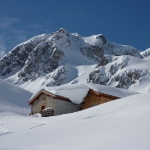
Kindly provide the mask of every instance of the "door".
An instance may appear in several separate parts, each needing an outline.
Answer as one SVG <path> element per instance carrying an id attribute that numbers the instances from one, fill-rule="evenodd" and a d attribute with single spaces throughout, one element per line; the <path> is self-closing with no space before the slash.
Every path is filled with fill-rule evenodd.
<path id="1" fill-rule="evenodd" d="M 41 112 L 44 108 L 45 110 L 45 105 L 41 106 Z"/>

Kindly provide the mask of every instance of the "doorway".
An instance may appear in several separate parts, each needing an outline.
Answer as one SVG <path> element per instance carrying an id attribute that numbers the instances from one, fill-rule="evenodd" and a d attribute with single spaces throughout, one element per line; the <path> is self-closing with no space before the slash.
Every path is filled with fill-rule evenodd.
<path id="1" fill-rule="evenodd" d="M 45 105 L 41 106 L 41 112 L 44 108 L 45 110 Z"/>

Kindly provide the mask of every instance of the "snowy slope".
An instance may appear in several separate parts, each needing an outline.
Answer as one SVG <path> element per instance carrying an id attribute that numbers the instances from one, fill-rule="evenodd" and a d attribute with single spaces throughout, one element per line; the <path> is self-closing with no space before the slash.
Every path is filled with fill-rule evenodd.
<path id="1" fill-rule="evenodd" d="M 149 48 L 144 51 L 140 52 L 140 53 L 142 57 L 146 57 L 150 56 L 150 48 Z"/>
<path id="2" fill-rule="evenodd" d="M 150 76 L 150 71 L 149 67 L 150 61 L 150 57 L 148 57 L 141 59 L 136 57 L 124 55 L 125 56 L 111 56 L 109 55 L 110 62 L 103 66 L 100 66 L 96 64 L 92 65 L 89 65 L 75 66 L 67 64 L 68 65 L 58 67 L 54 72 L 50 73 L 49 72 L 46 76 L 42 76 L 37 79 L 33 81 L 29 81 L 22 84 L 19 86 L 27 90 L 34 92 L 41 88 L 52 86 L 55 86 L 63 84 L 72 84 L 80 83 L 84 84 L 88 82 L 95 83 L 93 84 L 98 84 L 107 85 L 120 88 L 124 88 L 129 89 L 132 85 L 132 90 L 136 91 L 135 85 L 144 77 L 146 77 Z M 8 77 L 6 81 L 15 84 L 17 79 L 17 74 L 13 75 L 15 76 Z M 146 92 L 149 90 L 138 90 L 138 92 Z M 147 86 L 149 82 L 149 80 L 148 79 L 147 82 Z"/>
<path id="3" fill-rule="evenodd" d="M 33 81 L 29 81 L 19 85 L 20 87 L 29 91 L 33 92 L 33 93 L 42 88 L 49 87 L 57 86 L 63 84 L 67 84 L 86 83 L 90 72 L 95 69 L 96 65 L 89 65 L 75 66 L 67 64 L 68 65 L 62 66 L 61 66 L 53 72 L 52 73 L 48 73 L 47 75 L 39 77 L 39 78 Z M 16 74 L 12 76 L 7 78 L 6 81 L 12 84 L 15 84 L 17 79 L 17 74 Z"/>
<path id="4" fill-rule="evenodd" d="M 146 93 L 150 92 L 150 76 L 145 76 L 143 77 L 142 77 L 138 80 L 140 81 L 136 81 L 138 82 L 133 85 L 129 87 L 131 88 L 128 88 L 133 91 L 136 91 L 142 93 Z"/>
<path id="5" fill-rule="evenodd" d="M 137 95 L 106 103 L 80 112 L 70 114 L 53 117 L 44 118 L 28 117 L 11 114 L 0 114 L 0 149 L 3 150 L 5 149 L 10 150 L 25 150 L 29 149 L 36 150 L 55 150 L 82 150 L 84 149 L 89 150 L 93 149 L 94 150 L 113 150 L 149 150 L 150 146 L 149 137 L 150 139 L 150 126 L 149 128 L 150 120 L 149 118 L 150 114 L 149 107 L 150 109 L 150 100 L 149 102 L 150 93 L 145 94 Z"/>
<path id="6" fill-rule="evenodd" d="M 120 88 L 124 88 L 128 89 L 131 85 L 133 87 L 132 90 L 133 90 L 135 84 L 137 84 L 141 78 L 150 76 L 150 70 L 149 66 L 150 62 L 150 57 L 148 57 L 141 59 L 132 56 L 128 56 L 124 55 L 125 56 L 110 56 L 112 60 L 107 64 L 103 66 L 97 66 L 94 71 L 89 74 L 89 77 L 88 82 L 96 83 L 99 84 L 103 84 L 112 86 Z M 149 80 L 146 81 L 149 82 Z M 142 91 L 145 92 L 147 91 Z M 134 90 L 136 90 L 135 88 Z"/>
<path id="7" fill-rule="evenodd" d="M 0 81 L 0 113 L 3 112 L 16 112 L 22 114 L 29 114 L 30 110 L 30 107 L 28 105 L 28 101 L 32 94 L 32 93 L 29 92 L 16 86 L 13 86 L 13 85 L 1 80 Z"/>

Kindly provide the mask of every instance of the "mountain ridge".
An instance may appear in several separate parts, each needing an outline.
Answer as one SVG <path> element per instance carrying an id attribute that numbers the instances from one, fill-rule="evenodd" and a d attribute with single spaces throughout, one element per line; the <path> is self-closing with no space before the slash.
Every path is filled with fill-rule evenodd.
<path id="1" fill-rule="evenodd" d="M 82 37 L 76 33 L 70 33 L 61 27 L 59 30 L 51 34 L 43 34 L 32 38 L 18 45 L 6 55 L 0 59 L 0 77 L 10 83 L 15 84 L 28 90 L 30 90 L 29 85 L 30 84 L 36 85 L 34 84 L 39 81 L 40 85 L 36 84 L 38 89 L 41 86 L 57 86 L 65 83 L 74 84 L 80 82 L 89 82 L 107 85 L 123 88 L 128 88 L 132 85 L 136 83 L 141 77 L 145 76 L 149 76 L 149 71 L 148 71 L 141 75 L 140 70 L 135 73 L 135 71 L 129 74 L 135 74 L 139 76 L 128 84 L 127 80 L 122 81 L 117 78 L 122 78 L 117 76 L 118 70 L 122 70 L 130 65 L 131 68 L 131 63 L 127 64 L 133 59 L 142 62 L 144 55 L 139 53 L 134 47 L 126 45 L 122 45 L 110 42 L 101 34 L 91 36 L 87 37 Z M 84 69 L 79 71 L 80 66 L 89 66 L 85 68 L 91 70 L 86 70 Z M 121 76 L 126 79 L 128 72 L 124 72 Z M 81 78 L 80 71 L 85 73 L 84 77 Z M 126 82 L 127 86 L 123 86 Z M 111 75 L 107 76 L 109 72 Z M 119 85 L 115 83 L 120 82 Z M 107 70 L 106 72 L 103 70 Z"/>

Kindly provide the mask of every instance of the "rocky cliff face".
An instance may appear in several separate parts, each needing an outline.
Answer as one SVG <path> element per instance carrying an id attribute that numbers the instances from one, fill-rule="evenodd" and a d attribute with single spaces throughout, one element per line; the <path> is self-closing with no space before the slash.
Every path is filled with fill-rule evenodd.
<path id="1" fill-rule="evenodd" d="M 126 65 L 126 61 L 121 60 L 123 61 L 116 65 L 117 64 L 108 65 L 123 55 L 128 55 L 133 56 L 139 59 L 143 58 L 138 51 L 134 48 L 130 46 L 125 45 L 121 45 L 114 43 L 110 42 L 102 35 L 95 35 L 88 37 L 82 37 L 75 33 L 72 34 L 62 28 L 57 31 L 51 34 L 45 34 L 34 37 L 25 42 L 18 45 L 12 50 L 2 58 L 0 60 L 0 78 L 5 79 L 11 78 L 14 74 L 16 78 L 14 82 L 18 85 L 23 84 L 30 81 L 31 82 L 36 80 L 39 78 L 43 78 L 43 80 L 49 80 L 49 83 L 45 84 L 48 86 L 57 85 L 61 85 L 67 78 L 68 67 L 65 65 L 70 64 L 76 66 L 89 65 L 97 63 L 97 69 L 89 74 L 88 82 L 103 84 L 113 85 L 114 81 L 118 83 L 114 85 L 118 87 L 122 87 L 123 81 L 120 86 L 118 82 L 122 78 L 118 76 L 114 76 L 119 69 L 123 69 Z M 131 74 L 135 74 L 135 71 L 125 74 L 129 77 Z M 107 65 L 110 66 L 108 70 L 105 69 Z M 142 77 L 139 74 L 136 79 Z M 136 81 L 130 81 L 130 85 Z M 127 88 L 130 86 L 124 87 Z"/>
<path id="2" fill-rule="evenodd" d="M 106 57 L 107 58 L 109 63 L 105 65 L 98 65 L 95 70 L 90 73 L 89 75 L 88 82 L 99 84 L 108 85 L 120 88 L 125 88 L 127 89 L 132 85 L 139 81 L 142 77 L 149 76 L 150 76 L 150 70 L 148 67 L 149 60 L 147 63 L 145 60 L 137 58 L 130 56 L 125 55 L 123 56 L 116 57 L 112 56 Z"/>
<path id="3" fill-rule="evenodd" d="M 80 48 L 81 53 L 89 58 L 89 59 L 94 60 L 95 60 L 100 63 L 104 59 L 104 55 L 106 55 L 107 54 L 116 56 L 127 55 L 136 56 L 134 57 L 142 58 L 142 57 L 136 49 L 130 46 L 125 45 L 121 45 L 107 41 L 103 35 L 97 35 L 99 36 L 95 36 L 84 38 L 85 42 L 89 42 L 90 43 L 87 43 L 91 45 L 84 46 Z M 95 39 L 95 42 L 91 43 L 92 39 Z"/>
<path id="4" fill-rule="evenodd" d="M 150 48 L 149 48 L 144 51 L 140 52 L 141 56 L 144 58 L 150 56 Z"/>

